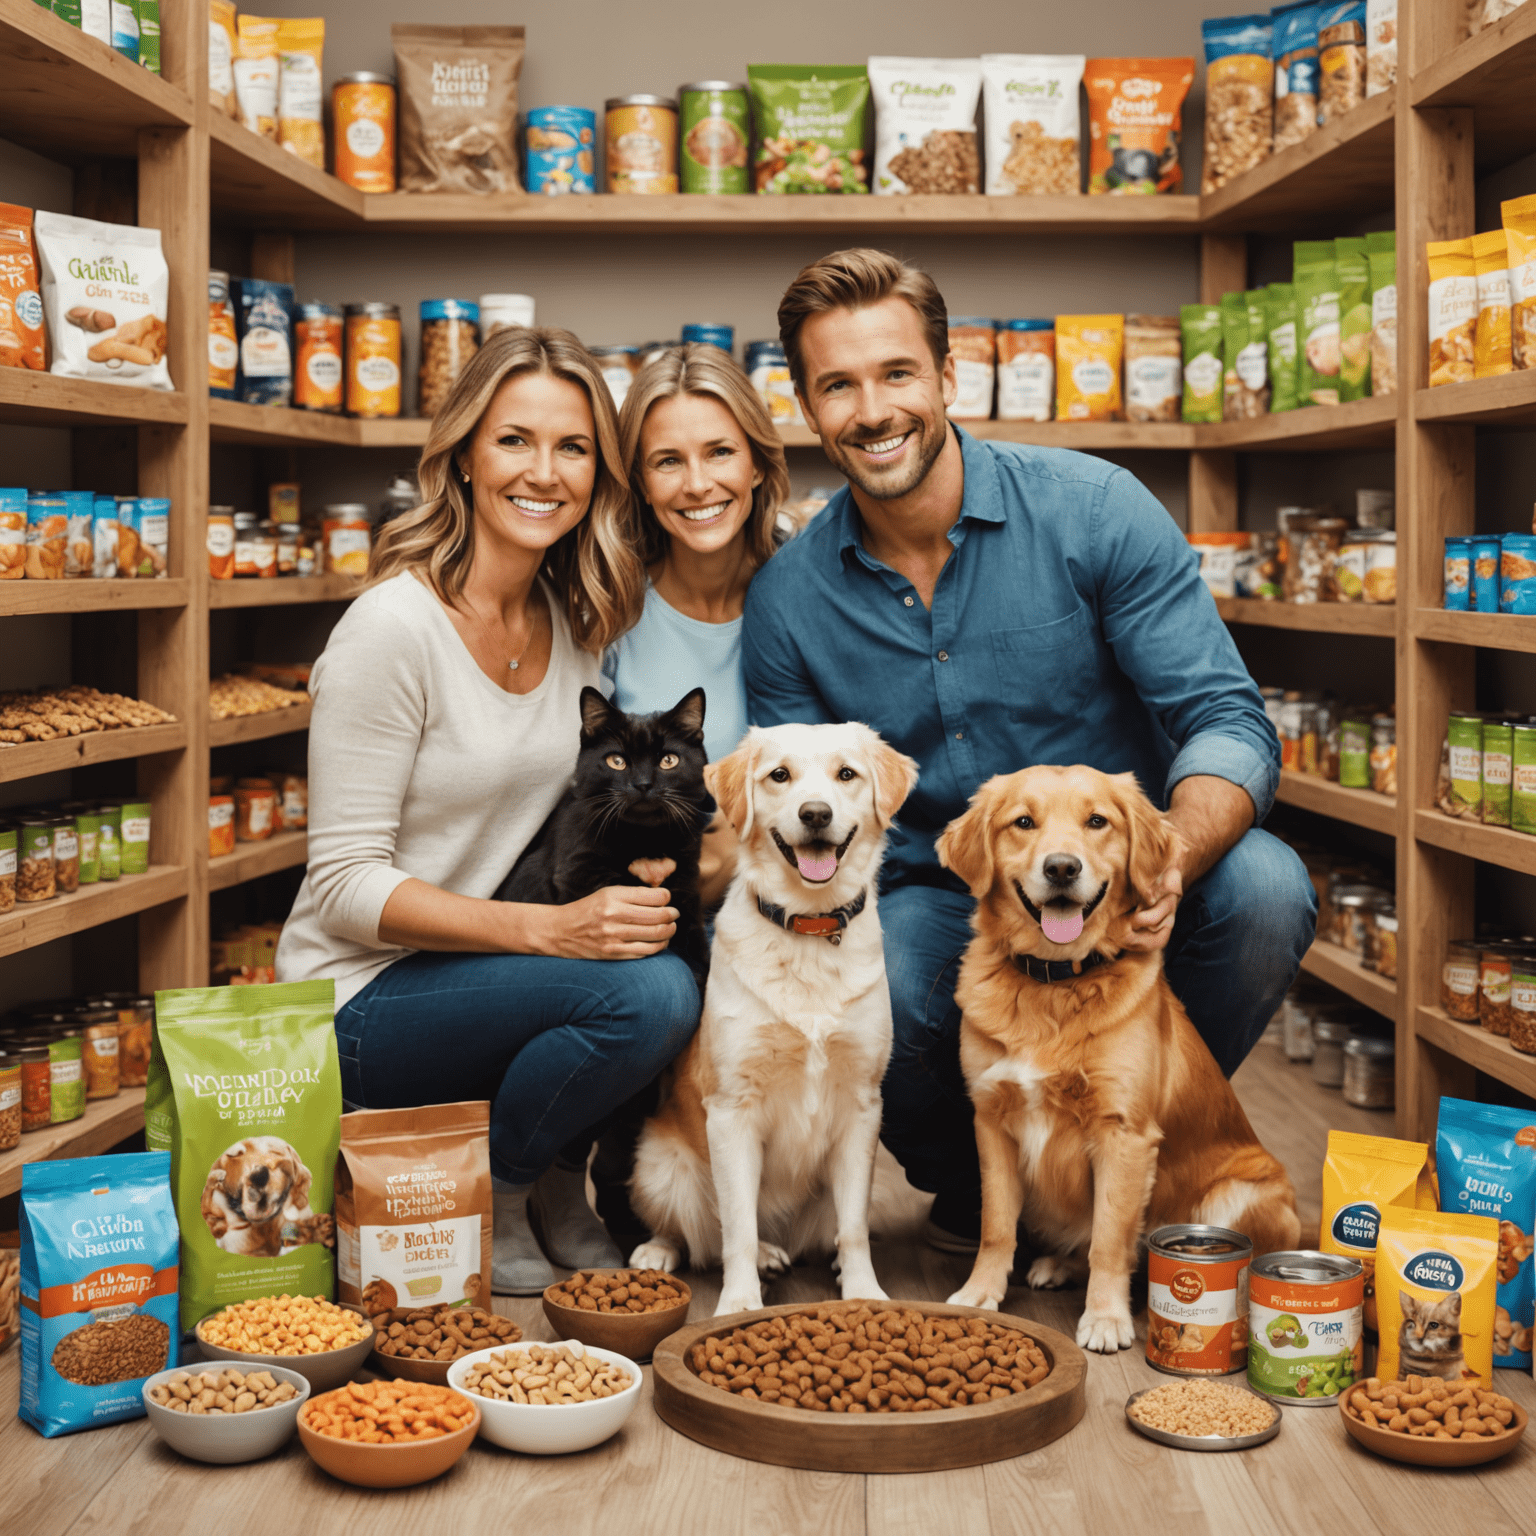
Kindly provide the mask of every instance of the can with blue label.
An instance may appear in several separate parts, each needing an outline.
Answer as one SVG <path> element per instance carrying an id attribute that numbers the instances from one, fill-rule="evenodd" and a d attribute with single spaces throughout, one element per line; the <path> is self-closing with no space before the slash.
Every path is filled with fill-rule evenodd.
<path id="1" fill-rule="evenodd" d="M 1471 538 L 1452 536 L 1444 539 L 1443 607 L 1450 611 L 1468 611 L 1470 607 L 1471 585 Z"/>
<path id="2" fill-rule="evenodd" d="M 693 323 L 683 325 L 681 338 L 684 344 L 690 343 L 712 345 L 729 354 L 734 353 L 734 327 L 729 325 L 706 323 Z"/>
<path id="3" fill-rule="evenodd" d="M 746 342 L 744 350 L 745 369 L 758 395 L 776 426 L 805 426 L 784 349 L 777 339 Z"/>
<path id="4" fill-rule="evenodd" d="M 1536 534 L 1507 534 L 1502 541 L 1499 583 L 1499 612 L 1523 615 L 1536 614 Z"/>
<path id="5" fill-rule="evenodd" d="M 525 131 L 527 190 L 536 195 L 594 194 L 596 190 L 595 167 L 595 112 L 578 106 L 558 105 L 529 110 Z"/>
<path id="6" fill-rule="evenodd" d="M 1501 541 L 1497 536 L 1478 536 L 1471 539 L 1471 610 L 1484 613 L 1495 613 L 1499 611 Z"/>

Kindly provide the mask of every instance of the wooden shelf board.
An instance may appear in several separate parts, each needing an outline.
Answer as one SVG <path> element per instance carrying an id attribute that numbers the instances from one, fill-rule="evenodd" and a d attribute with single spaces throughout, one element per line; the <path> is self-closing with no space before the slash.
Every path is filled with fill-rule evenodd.
<path id="1" fill-rule="evenodd" d="M 210 196 L 213 218 L 255 228 L 322 230 L 361 230 L 364 223 L 364 195 L 213 108 L 209 114 Z"/>
<path id="2" fill-rule="evenodd" d="M 107 611 L 123 612 L 143 609 L 185 607 L 190 600 L 190 582 L 185 577 L 150 580 L 112 578 L 47 581 L 18 580 L 0 583 L 0 616 L 10 616 Z"/>
<path id="3" fill-rule="evenodd" d="M 1522 370 L 1490 378 L 1416 390 L 1414 402 L 1415 417 L 1421 422 L 1446 422 L 1456 424 L 1483 424 L 1496 427 L 1520 428 L 1536 425 L 1536 370 Z"/>
<path id="4" fill-rule="evenodd" d="M 0 745 L 0 782 L 11 782 L 43 774 L 62 771 L 95 763 L 134 758 L 184 749 L 187 743 L 187 729 L 184 723 L 175 722 L 143 727 L 114 729 L 52 740 L 15 745 Z"/>
<path id="5" fill-rule="evenodd" d="M 309 728 L 313 703 L 306 701 L 301 704 L 280 708 L 256 715 L 210 721 L 209 732 L 209 747 L 219 747 L 301 732 Z"/>
<path id="6" fill-rule="evenodd" d="M 123 1088 L 114 1098 L 88 1101 L 84 1117 L 24 1135 L 18 1147 L 0 1153 L 0 1198 L 14 1193 L 21 1187 L 23 1167 L 27 1164 L 62 1157 L 78 1158 L 104 1152 L 143 1129 L 145 1087 Z"/>
<path id="7" fill-rule="evenodd" d="M 1290 231 L 1315 225 L 1322 219 L 1337 221 L 1338 216 L 1392 208 L 1394 201 L 1394 117 L 1397 88 L 1367 99 L 1335 122 L 1322 126 L 1300 143 L 1286 148 L 1222 188 L 1200 198 L 1202 228 L 1208 232 Z"/>
<path id="8" fill-rule="evenodd" d="M 1421 608 L 1412 614 L 1412 630 L 1416 639 L 1520 652 L 1536 652 L 1536 616 L 1449 611 L 1443 609 Z"/>
<path id="9" fill-rule="evenodd" d="M 1391 1019 L 1395 1019 L 1397 1011 L 1397 989 L 1395 983 L 1361 967 L 1355 954 L 1325 941 L 1315 940 L 1302 959 L 1302 970 L 1343 992 L 1357 1002 Z"/>
<path id="10" fill-rule="evenodd" d="M 60 427 L 116 423 L 135 426 L 146 423 L 182 424 L 188 420 L 188 403 L 184 393 L 70 378 L 19 368 L 0 368 L 0 422 L 34 426 Z M 37 7 L 34 0 L 22 0 L 41 19 L 50 15 Z M 148 73 L 134 65 L 139 74 Z"/>
<path id="11" fill-rule="evenodd" d="M 90 156 L 135 155 L 137 128 L 188 125 L 194 121 L 193 103 L 177 88 L 29 0 L 0 0 L 0 54 L 5 60 L 4 90 L 0 90 L 0 138 L 25 146 L 55 160 L 75 160 Z"/>
<path id="12" fill-rule="evenodd" d="M 1240 449 L 1277 452 L 1324 451 L 1369 448 L 1390 448 L 1395 440 L 1397 401 L 1389 396 L 1343 403 L 1337 406 L 1315 406 L 1239 421 L 1204 424 L 1195 426 L 1196 446 L 1202 449 Z"/>
<path id="13" fill-rule="evenodd" d="M 1346 787 L 1318 776 L 1284 769 L 1276 798 L 1281 802 L 1395 837 L 1397 827 L 1397 802 L 1395 797 L 1382 795 L 1366 789 Z"/>
<path id="14" fill-rule="evenodd" d="M 1300 604 L 1254 599 L 1216 598 L 1216 604 L 1221 617 L 1229 623 L 1329 633 L 1392 637 L 1395 633 L 1396 605 L 1334 603 Z"/>
<path id="15" fill-rule="evenodd" d="M 18 904 L 0 919 L 0 956 L 13 954 L 187 896 L 189 887 L 188 870 L 182 866 L 152 865 L 146 874 L 124 876 L 118 880 L 80 888 L 78 892 L 37 903 Z"/>
<path id="16" fill-rule="evenodd" d="M 267 874 L 305 864 L 307 860 L 307 831 L 276 832 L 270 839 L 261 842 L 237 844 L 235 852 L 209 860 L 208 878 L 210 891 L 225 889 L 253 880 Z"/>
<path id="17" fill-rule="evenodd" d="M 255 445 L 322 445 L 361 448 L 418 448 L 425 444 L 431 425 L 429 420 L 417 418 L 362 419 L 284 407 L 258 405 L 218 398 L 209 398 L 210 434 L 213 441 Z"/>
<path id="18" fill-rule="evenodd" d="M 1536 875 L 1536 837 L 1509 829 L 1451 817 L 1436 808 L 1418 808 L 1414 817 L 1414 831 L 1418 840 L 1483 862 L 1529 875 Z"/>
<path id="19" fill-rule="evenodd" d="M 1536 94 L 1531 91 L 1532 74 L 1536 67 L 1536 14 L 1521 7 L 1478 34 L 1467 38 L 1413 77 L 1410 92 L 1414 107 L 1471 107 L 1474 111 L 1475 158 L 1481 168 L 1510 163 L 1536 149 Z"/>
<path id="20" fill-rule="evenodd" d="M 360 590 L 361 579 L 345 576 L 330 575 L 310 577 L 281 577 L 266 579 L 242 579 L 210 582 L 210 608 L 214 610 L 237 608 L 278 606 L 323 602 L 348 601 Z"/>
<path id="21" fill-rule="evenodd" d="M 1493 1035 L 1479 1026 L 1462 1023 L 1451 1018 L 1438 1008 L 1419 1006 L 1415 1023 L 1416 1035 L 1531 1098 L 1536 1096 L 1536 1057 L 1515 1050 L 1505 1038 Z"/>

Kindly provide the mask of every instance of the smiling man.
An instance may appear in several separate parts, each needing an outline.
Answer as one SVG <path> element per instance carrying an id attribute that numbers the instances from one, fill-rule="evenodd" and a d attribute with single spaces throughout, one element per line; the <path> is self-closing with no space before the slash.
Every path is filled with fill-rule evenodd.
<path id="1" fill-rule="evenodd" d="M 1134 926 L 1137 947 L 1165 950 L 1168 978 L 1226 1075 L 1236 1070 L 1276 1009 L 1315 930 L 1315 894 L 1296 854 L 1259 828 L 1278 785 L 1279 746 L 1258 694 L 1198 574 L 1197 559 L 1164 509 L 1128 471 L 1075 452 L 976 441 L 945 418 L 957 390 L 944 301 L 930 277 L 883 252 L 849 249 L 812 262 L 789 286 L 779 308 L 780 333 L 806 418 L 849 483 L 810 526 L 758 573 L 747 597 L 742 648 L 752 723 L 862 720 L 921 765 L 919 781 L 891 828 L 881 907 L 896 1040 L 884 1088 L 884 1139 L 917 1187 L 936 1193 L 928 1237 L 943 1249 L 974 1250 L 981 1204 L 971 1109 L 958 1062 L 959 1013 L 951 997 L 974 902 L 937 860 L 934 840 L 986 779 L 1036 763 L 1087 764 L 1107 772 L 1131 771 L 1176 824 L 1177 851 Z M 1036 918 L 1064 935 L 1083 915 L 1053 911 Z"/>

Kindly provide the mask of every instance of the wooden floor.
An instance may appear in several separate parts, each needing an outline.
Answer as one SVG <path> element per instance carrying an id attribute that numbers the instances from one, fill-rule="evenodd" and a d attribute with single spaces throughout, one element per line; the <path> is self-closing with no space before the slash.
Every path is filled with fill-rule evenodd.
<path id="1" fill-rule="evenodd" d="M 415 1489 L 371 1494 L 334 1482 L 313 1465 L 295 1440 L 273 1460 L 241 1467 L 214 1468 L 183 1461 L 161 1443 L 143 1420 L 47 1442 L 12 1417 L 0 1424 L 0 1529 L 26 1536 L 134 1530 L 150 1536 L 299 1536 L 306 1531 L 351 1529 L 381 1536 L 514 1528 L 550 1536 L 771 1536 L 775 1533 L 888 1536 L 1010 1533 L 1262 1536 L 1317 1529 L 1399 1536 L 1404 1529 L 1524 1536 L 1536 1529 L 1536 1450 L 1528 1444 L 1489 1468 L 1437 1474 L 1375 1459 L 1346 1438 L 1334 1409 L 1286 1409 L 1281 1435 L 1263 1447 L 1242 1454 L 1200 1455 L 1159 1447 L 1129 1430 L 1122 1408 L 1129 1393 L 1161 1381 L 1134 1349 L 1115 1358 L 1089 1357 L 1089 1413 L 1068 1436 L 1038 1452 L 984 1468 L 917 1476 L 853 1476 L 798 1472 L 744 1461 L 703 1448 L 665 1427 L 644 1399 L 620 1436 L 593 1451 L 566 1458 L 527 1458 L 478 1444 L 443 1480 Z M 1325 1133 L 1329 1126 L 1390 1134 L 1390 1117 L 1353 1110 L 1265 1044 L 1238 1076 L 1238 1087 L 1260 1136 L 1286 1163 L 1297 1185 L 1305 1228 L 1316 1231 Z M 941 1256 L 912 1239 L 886 1239 L 876 1249 L 876 1267 L 893 1297 L 943 1299 L 965 1279 L 968 1261 Z M 1015 1291 L 1007 1309 L 1072 1334 L 1083 1294 Z M 832 1296 L 829 1272 L 802 1268 L 772 1289 L 770 1302 Z M 532 1339 L 552 1337 L 536 1301 L 504 1300 L 498 1309 L 517 1318 Z M 8 1415 L 17 1398 L 18 1349 L 0 1357 L 0 1401 Z M 708 1316 L 718 1290 L 718 1274 L 692 1277 L 695 1318 Z M 1500 1371 L 1500 1387 L 1536 1411 L 1531 1378 Z"/>

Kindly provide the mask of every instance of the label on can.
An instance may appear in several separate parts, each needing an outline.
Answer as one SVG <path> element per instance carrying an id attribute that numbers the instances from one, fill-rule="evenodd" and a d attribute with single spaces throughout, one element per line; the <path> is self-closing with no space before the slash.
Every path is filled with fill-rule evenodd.
<path id="1" fill-rule="evenodd" d="M 1202 1256 L 1198 1252 L 1178 1253 L 1151 1248 L 1148 1255 L 1148 1320 L 1147 1361 L 1159 1370 L 1178 1375 L 1225 1375 L 1245 1368 L 1248 1339 L 1248 1273 L 1252 1251 L 1245 1246 L 1231 1256 Z"/>
<path id="2" fill-rule="evenodd" d="M 676 165 L 677 113 L 672 108 L 642 104 L 611 107 L 606 111 L 605 131 L 608 192 L 618 194 L 668 194 L 678 192 Z"/>
<path id="3" fill-rule="evenodd" d="M 529 111 L 525 133 L 527 177 L 527 191 L 537 195 L 592 194 L 596 192 L 595 163 L 595 114 L 588 109 L 571 106 L 552 106 Z"/>
<path id="4" fill-rule="evenodd" d="M 395 139 L 396 89 L 384 81 L 340 81 L 333 88 L 335 176 L 364 193 L 389 193 L 395 190 Z"/>
<path id="5" fill-rule="evenodd" d="M 1268 1254 L 1250 1273 L 1249 1351 L 1248 1382 L 1255 1390 L 1273 1397 L 1328 1405 L 1356 1382 L 1363 1369 L 1364 1272 L 1340 1276 L 1330 1275 L 1320 1263 L 1315 1276 L 1265 1272 L 1292 1268 Z"/>
<path id="6" fill-rule="evenodd" d="M 681 126 L 680 187 L 684 193 L 723 194 L 746 194 L 750 189 L 747 165 L 750 137 L 747 92 L 737 89 L 683 90 L 680 101 Z"/>

